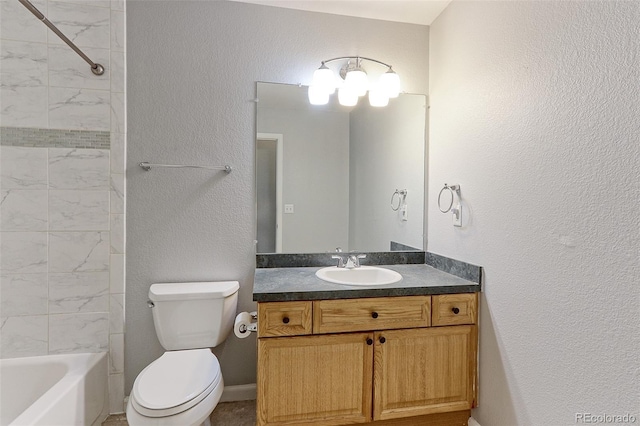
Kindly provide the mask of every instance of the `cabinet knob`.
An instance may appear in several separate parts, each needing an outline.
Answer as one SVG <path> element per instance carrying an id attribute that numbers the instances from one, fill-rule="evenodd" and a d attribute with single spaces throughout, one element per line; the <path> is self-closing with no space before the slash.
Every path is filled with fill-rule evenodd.
<path id="1" fill-rule="evenodd" d="M 372 312 L 371 316 L 375 319 L 376 318 L 378 318 L 379 314 L 376 312 Z"/>
<path id="2" fill-rule="evenodd" d="M 457 315 L 459 312 L 459 308 L 455 307 L 453 307 L 452 310 L 453 313 Z"/>
<path id="3" fill-rule="evenodd" d="M 287 317 L 283 317 L 282 321 L 284 324 L 288 324 L 290 321 L 291 320 Z"/>
<path id="4" fill-rule="evenodd" d="M 373 344 L 373 340 L 371 338 L 367 338 L 366 343 L 368 344 L 366 345 L 371 345 Z"/>
<path id="5" fill-rule="evenodd" d="M 382 336 L 379 338 L 379 342 L 382 344 L 384 344 L 386 342 L 386 338 Z"/>

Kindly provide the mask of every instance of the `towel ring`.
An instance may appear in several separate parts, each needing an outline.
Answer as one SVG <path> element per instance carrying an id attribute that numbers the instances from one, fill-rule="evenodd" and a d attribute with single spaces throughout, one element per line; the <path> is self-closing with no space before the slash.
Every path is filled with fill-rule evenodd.
<path id="1" fill-rule="evenodd" d="M 452 185 L 450 186 L 445 183 L 443 188 L 440 191 L 438 197 L 438 206 L 439 210 L 443 213 L 446 213 L 450 211 L 453 205 L 454 199 L 454 191 L 459 197 L 459 192 L 460 186 L 458 185 Z M 451 194 L 451 201 L 449 206 L 445 209 L 442 208 L 441 203 L 441 199 L 442 193 L 446 190 L 448 190 Z"/>
<path id="2" fill-rule="evenodd" d="M 394 211 L 398 211 L 401 206 L 403 198 L 407 196 L 407 191 L 406 189 L 400 190 L 396 189 L 391 198 L 391 209 Z M 394 207 L 394 197 L 398 194 L 397 207 Z"/>

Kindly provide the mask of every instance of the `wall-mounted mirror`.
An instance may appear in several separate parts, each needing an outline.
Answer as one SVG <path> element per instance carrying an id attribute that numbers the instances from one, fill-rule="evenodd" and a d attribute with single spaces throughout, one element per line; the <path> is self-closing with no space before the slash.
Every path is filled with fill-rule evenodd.
<path id="1" fill-rule="evenodd" d="M 335 94 L 327 105 L 309 105 L 306 87 L 258 82 L 257 87 L 258 100 L 257 109 L 256 165 L 258 222 L 257 229 L 257 253 L 314 253 L 332 251 L 339 247 L 344 251 L 423 250 L 426 95 L 402 94 L 384 107 L 371 107 L 364 96 L 355 108 L 339 106 Z"/>

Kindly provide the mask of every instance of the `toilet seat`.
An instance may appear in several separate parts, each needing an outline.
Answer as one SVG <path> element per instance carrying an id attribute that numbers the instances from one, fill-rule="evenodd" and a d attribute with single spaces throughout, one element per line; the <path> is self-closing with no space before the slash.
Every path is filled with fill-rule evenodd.
<path id="1" fill-rule="evenodd" d="M 145 416 L 152 417 L 165 417 L 183 412 L 196 405 L 204 399 L 221 383 L 222 379 L 219 362 L 209 349 L 195 349 L 193 350 L 168 351 L 144 369 L 136 378 L 131 395 L 131 402 L 136 411 Z"/>

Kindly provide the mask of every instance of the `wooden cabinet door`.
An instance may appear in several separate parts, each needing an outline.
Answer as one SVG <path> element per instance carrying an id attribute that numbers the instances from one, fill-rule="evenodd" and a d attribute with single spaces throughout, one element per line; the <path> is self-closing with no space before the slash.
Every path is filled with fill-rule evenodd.
<path id="1" fill-rule="evenodd" d="M 257 405 L 258 425 L 288 425 L 299 424 L 334 425 L 352 423 L 363 423 L 371 420 L 372 405 L 372 387 L 373 333 L 355 333 L 350 334 L 270 338 L 258 338 L 258 354 Z"/>
<path id="2" fill-rule="evenodd" d="M 468 325 L 419 329 L 376 331 L 374 341 L 374 420 L 380 420 L 472 409 L 475 381 L 475 339 L 476 331 L 475 326 Z"/>

